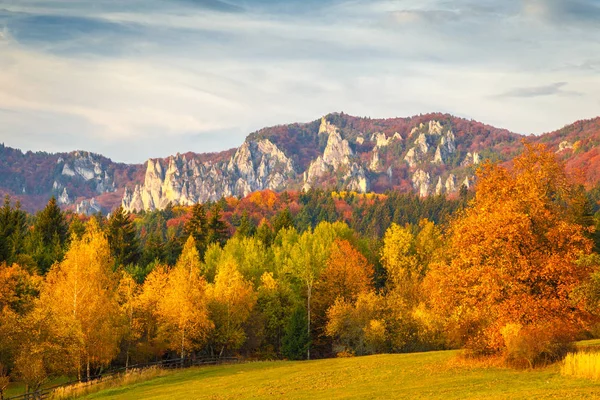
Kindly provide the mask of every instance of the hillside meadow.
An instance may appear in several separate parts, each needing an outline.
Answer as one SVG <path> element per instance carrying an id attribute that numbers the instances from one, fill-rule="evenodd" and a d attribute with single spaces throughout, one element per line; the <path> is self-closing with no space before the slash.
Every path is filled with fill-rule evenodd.
<path id="1" fill-rule="evenodd" d="M 297 362 L 276 361 L 272 362 L 253 362 L 243 364 L 196 368 L 179 372 L 175 372 L 140 383 L 106 390 L 89 395 L 85 399 L 239 399 L 283 398 L 290 399 L 339 399 L 343 398 L 374 399 L 404 398 L 409 399 L 507 399 L 577 398 L 586 399 L 600 398 L 600 387 L 597 381 L 567 377 L 560 375 L 560 362 L 543 368 L 520 370 L 496 366 L 495 362 L 476 362 L 465 360 L 458 351 L 440 351 L 436 352 L 369 356 Z"/>

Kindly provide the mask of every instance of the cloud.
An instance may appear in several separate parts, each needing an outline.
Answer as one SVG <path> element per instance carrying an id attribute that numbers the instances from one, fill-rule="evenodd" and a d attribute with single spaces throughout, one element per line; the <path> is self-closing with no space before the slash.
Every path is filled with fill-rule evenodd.
<path id="1" fill-rule="evenodd" d="M 498 97 L 505 98 L 528 98 L 548 96 L 561 95 L 581 95 L 581 93 L 570 91 L 566 91 L 562 88 L 567 85 L 567 82 L 557 82 L 552 84 L 539 86 L 527 87 L 523 87 L 515 88 L 506 92 L 502 94 L 498 95 Z"/>
<path id="2" fill-rule="evenodd" d="M 523 12 L 527 15 L 548 22 L 555 24 L 574 23 L 590 23 L 596 25 L 600 23 L 600 4 L 595 0 L 523 0 Z"/>
<path id="3" fill-rule="evenodd" d="M 494 1 L 490 0 L 378 0 L 288 1 L 263 0 L 191 1 L 146 0 L 77 2 L 62 0 L 22 0 L 1 6 L 0 29 L 5 39 L 0 41 L 0 109 L 4 109 L 0 133 L 0 140 L 13 147 L 68 151 L 77 148 L 104 153 L 116 160 L 142 162 L 148 157 L 166 156 L 177 151 L 212 151 L 238 146 L 249 132 L 269 125 L 309 121 L 334 110 L 375 117 L 405 116 L 432 111 L 447 111 L 522 132 L 546 132 L 571 121 L 596 115 L 600 89 L 595 62 L 590 63 L 590 55 L 600 54 L 600 33 L 590 29 L 555 30 L 546 24 L 531 24 L 532 10 L 525 12 L 521 0 Z M 530 99 L 525 107 L 513 98 Z"/>

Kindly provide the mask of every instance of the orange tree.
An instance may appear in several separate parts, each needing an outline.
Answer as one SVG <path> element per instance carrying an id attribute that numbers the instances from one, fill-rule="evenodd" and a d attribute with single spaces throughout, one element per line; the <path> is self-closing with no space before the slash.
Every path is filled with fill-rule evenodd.
<path id="1" fill-rule="evenodd" d="M 558 357 L 565 347 L 560 345 L 572 340 L 576 332 L 584 326 L 588 317 L 580 304 L 573 300 L 572 291 L 589 276 L 590 267 L 577 262 L 580 257 L 591 252 L 592 244 L 586 237 L 586 228 L 576 223 L 577 216 L 573 214 L 573 205 L 580 201 L 580 192 L 570 183 L 563 166 L 543 145 L 525 145 L 524 153 L 515 159 L 511 169 L 488 163 L 479 170 L 475 199 L 452 221 L 448 235 L 447 261 L 438 263 L 432 267 L 426 278 L 433 310 L 443 317 L 450 338 L 479 354 L 504 352 L 505 356 L 532 364 L 536 362 Z"/>

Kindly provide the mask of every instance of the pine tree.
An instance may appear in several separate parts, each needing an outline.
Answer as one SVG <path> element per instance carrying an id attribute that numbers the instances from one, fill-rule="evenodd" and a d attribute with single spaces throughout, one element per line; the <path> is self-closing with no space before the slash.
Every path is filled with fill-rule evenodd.
<path id="1" fill-rule="evenodd" d="M 0 262 L 6 261 L 9 265 L 15 262 L 18 255 L 24 252 L 24 248 L 25 236 L 27 231 L 26 220 L 26 213 L 20 209 L 20 203 L 17 201 L 14 209 L 11 205 L 10 197 L 6 195 L 3 206 L 0 210 Z"/>
<path id="2" fill-rule="evenodd" d="M 122 205 L 113 212 L 108 221 L 106 229 L 108 242 L 111 250 L 111 254 L 115 261 L 115 266 L 124 266 L 137 263 L 140 258 L 140 252 L 138 240 L 134 224 L 130 219 L 128 213 L 125 212 Z"/>
<path id="3" fill-rule="evenodd" d="M 34 233 L 31 245 L 35 248 L 32 249 L 33 257 L 36 262 L 41 273 L 46 273 L 54 262 L 62 260 L 64 254 L 64 250 L 68 237 L 68 226 L 64 214 L 58 206 L 54 197 L 52 197 L 45 208 L 37 215 L 37 219 L 34 228 Z"/>
<path id="4" fill-rule="evenodd" d="M 291 360 L 301 360 L 306 358 L 310 343 L 310 338 L 306 328 L 307 324 L 307 316 L 306 311 L 303 306 L 298 306 L 294 311 L 286 328 L 285 335 L 283 338 L 283 343 L 282 350 L 285 357 Z"/>
<path id="5" fill-rule="evenodd" d="M 239 224 L 236 231 L 236 236 L 249 237 L 254 235 L 256 231 L 256 227 L 253 221 L 249 218 L 248 214 L 245 210 L 240 219 Z"/>
<path id="6" fill-rule="evenodd" d="M 211 215 L 208 224 L 208 238 L 207 240 L 208 244 L 217 243 L 221 246 L 223 246 L 227 240 L 229 236 L 227 226 L 222 217 L 222 207 L 220 203 L 216 203 L 211 211 Z"/>
<path id="7" fill-rule="evenodd" d="M 294 227 L 294 223 L 293 218 L 288 207 L 278 213 L 273 219 L 273 228 L 275 236 L 281 229 Z"/>
<path id="8" fill-rule="evenodd" d="M 196 246 L 201 258 L 202 258 L 206 250 L 208 235 L 208 221 L 204 204 L 198 203 L 192 207 L 192 215 L 190 220 L 186 223 L 184 232 L 185 232 L 184 238 L 188 238 L 191 234 L 195 240 Z"/>

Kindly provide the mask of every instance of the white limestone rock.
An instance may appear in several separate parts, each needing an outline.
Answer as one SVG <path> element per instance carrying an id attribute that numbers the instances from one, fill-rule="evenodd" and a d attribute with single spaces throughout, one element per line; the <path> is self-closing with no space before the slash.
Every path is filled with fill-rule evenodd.
<path id="1" fill-rule="evenodd" d="M 572 143 L 568 141 L 565 140 L 560 143 L 558 149 L 556 153 L 559 153 L 565 150 L 570 149 L 572 150 L 574 147 Z"/>
<path id="2" fill-rule="evenodd" d="M 61 205 L 67 205 L 71 204 L 71 201 L 67 191 L 67 188 L 65 187 L 62 192 L 60 196 L 57 199 L 58 204 Z"/>
<path id="3" fill-rule="evenodd" d="M 429 134 L 432 135 L 441 135 L 443 130 L 442 126 L 439 121 L 431 120 L 433 121 L 429 121 L 428 130 Z"/>
<path id="4" fill-rule="evenodd" d="M 375 149 L 374 147 L 371 161 L 369 165 L 369 170 L 373 171 L 374 172 L 378 172 L 380 167 L 380 162 L 379 153 L 376 147 Z"/>
<path id="5" fill-rule="evenodd" d="M 121 203 L 127 211 L 163 209 L 170 203 L 178 205 L 192 205 L 198 202 L 215 201 L 222 197 L 235 196 L 244 196 L 254 191 L 267 189 L 282 190 L 287 181 L 296 177 L 295 168 L 292 161 L 274 144 L 266 139 L 258 141 L 246 141 L 229 160 L 217 162 L 199 162 L 194 158 L 189 159 L 184 155 L 171 156 L 166 160 L 148 160 L 144 184 L 126 192 Z"/>
<path id="6" fill-rule="evenodd" d="M 430 174 L 420 169 L 419 169 L 414 173 L 412 178 L 413 186 L 418 193 L 421 197 L 425 197 L 429 194 L 429 190 L 431 182 L 431 178 Z"/>
<path id="7" fill-rule="evenodd" d="M 443 193 L 443 189 L 442 178 L 440 177 L 438 177 L 438 179 L 435 190 L 435 194 L 439 196 L 440 195 Z"/>
<path id="8" fill-rule="evenodd" d="M 323 161 L 327 164 L 332 166 L 336 170 L 341 165 L 349 165 L 349 158 L 353 153 L 347 140 L 343 140 L 337 129 L 334 132 L 330 133 L 326 147 L 323 154 Z"/>
<path id="9" fill-rule="evenodd" d="M 446 194 L 447 193 L 454 193 L 456 190 L 456 177 L 454 174 L 450 174 L 446 180 L 445 185 Z"/>
<path id="10" fill-rule="evenodd" d="M 366 173 L 363 167 L 358 165 L 357 163 L 352 163 L 345 177 L 347 181 L 346 188 L 351 191 L 354 191 L 360 193 L 367 193 L 369 190 L 369 182 L 366 176 Z"/>

